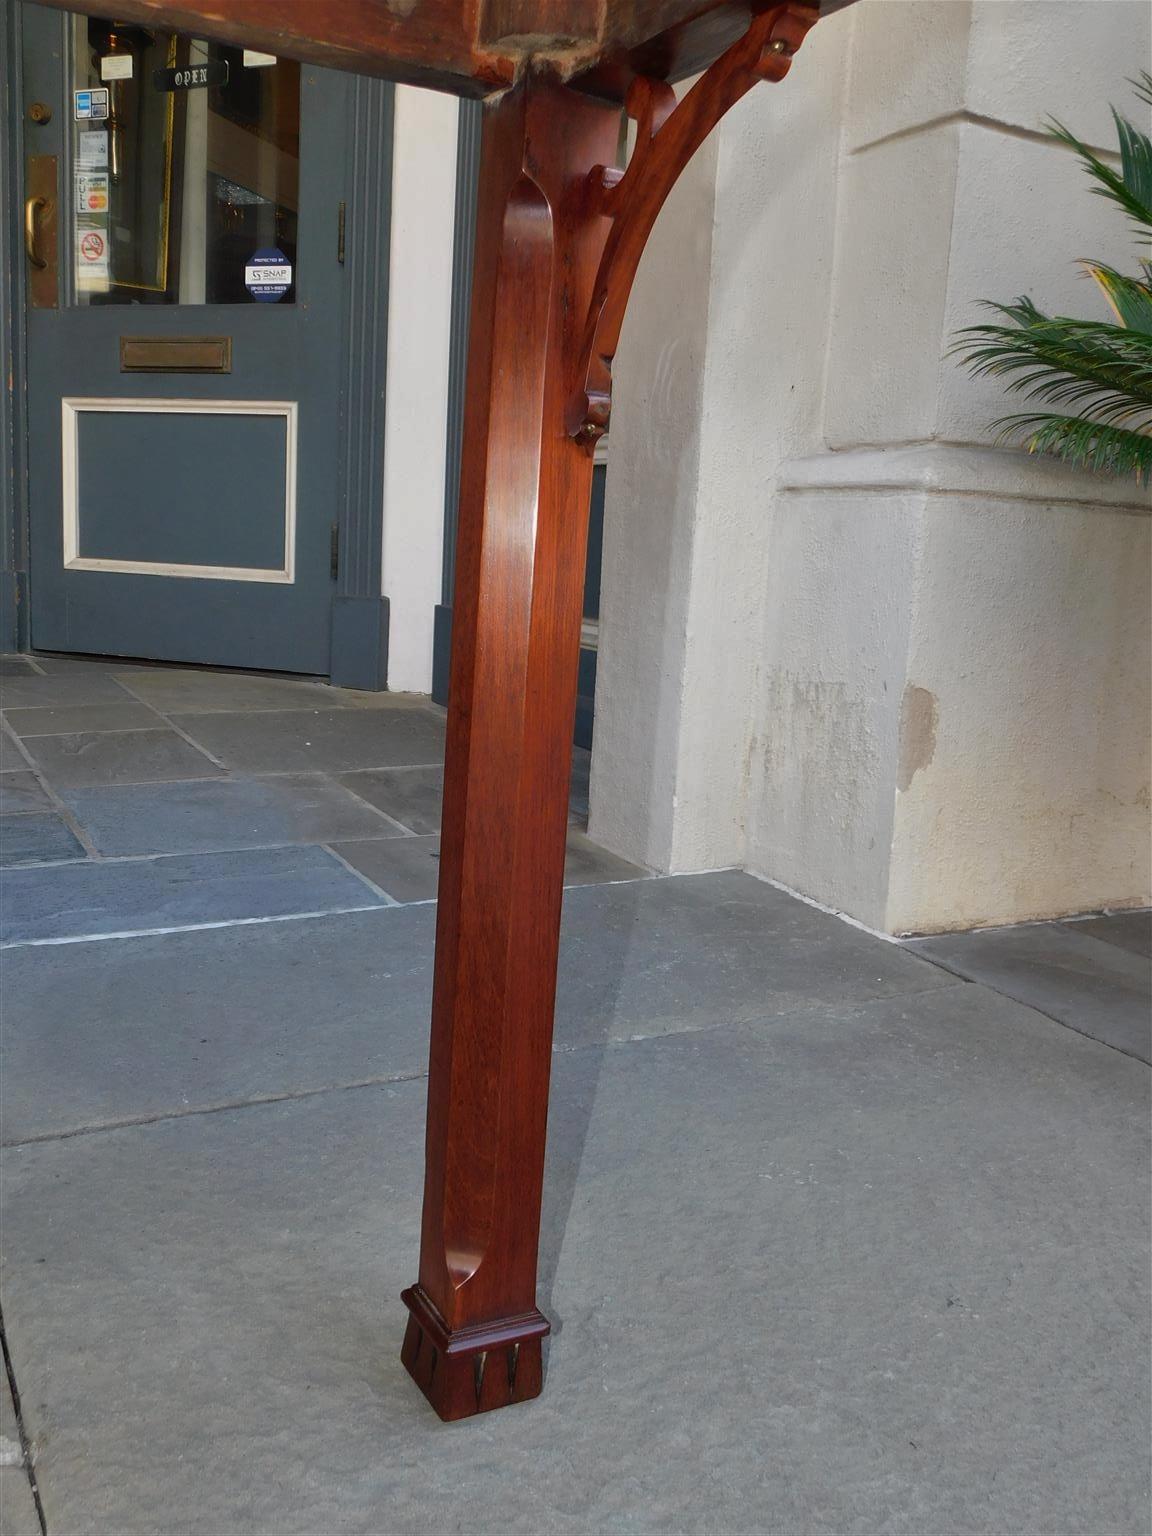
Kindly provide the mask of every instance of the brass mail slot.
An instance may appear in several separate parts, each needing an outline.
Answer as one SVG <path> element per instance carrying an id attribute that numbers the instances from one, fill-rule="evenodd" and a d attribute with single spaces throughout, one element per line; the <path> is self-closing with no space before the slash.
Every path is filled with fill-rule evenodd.
<path id="1" fill-rule="evenodd" d="M 227 336 L 184 337 L 120 336 L 120 371 L 125 372 L 190 372 L 231 373 L 232 338 Z"/>

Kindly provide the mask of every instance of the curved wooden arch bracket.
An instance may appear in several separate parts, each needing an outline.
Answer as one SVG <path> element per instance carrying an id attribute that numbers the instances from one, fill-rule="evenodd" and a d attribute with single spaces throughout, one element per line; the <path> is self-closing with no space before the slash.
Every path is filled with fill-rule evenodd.
<path id="1" fill-rule="evenodd" d="M 637 124 L 635 148 L 625 171 L 599 165 L 591 172 L 584 190 L 590 213 L 605 215 L 613 220 L 602 254 L 577 359 L 576 384 L 567 410 L 567 432 L 590 449 L 608 430 L 611 408 L 611 368 L 637 269 L 658 214 L 680 174 L 720 119 L 759 81 L 779 81 L 788 73 L 792 58 L 820 13 L 815 7 L 789 1 L 755 16 L 744 35 L 708 68 L 680 103 L 668 82 L 637 75 L 628 90 L 624 110 Z"/>

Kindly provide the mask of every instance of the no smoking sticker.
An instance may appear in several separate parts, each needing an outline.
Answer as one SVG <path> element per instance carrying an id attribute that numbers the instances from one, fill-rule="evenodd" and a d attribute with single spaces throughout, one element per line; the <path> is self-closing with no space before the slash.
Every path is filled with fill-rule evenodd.
<path id="1" fill-rule="evenodd" d="M 74 244 L 77 289 L 82 292 L 109 292 L 111 278 L 110 252 L 106 212 L 101 209 L 90 210 L 78 205 L 75 211 Z M 97 191 L 95 201 L 100 202 L 100 197 Z"/>

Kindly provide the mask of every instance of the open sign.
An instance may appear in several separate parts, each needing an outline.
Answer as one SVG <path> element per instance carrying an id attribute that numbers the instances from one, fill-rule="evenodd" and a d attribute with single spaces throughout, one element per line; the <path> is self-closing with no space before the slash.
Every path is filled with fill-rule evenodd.
<path id="1" fill-rule="evenodd" d="M 156 69 L 153 74 L 154 87 L 159 91 L 171 92 L 227 85 L 229 78 L 229 65 L 227 60 L 211 60 L 204 63 L 178 67 Z"/>

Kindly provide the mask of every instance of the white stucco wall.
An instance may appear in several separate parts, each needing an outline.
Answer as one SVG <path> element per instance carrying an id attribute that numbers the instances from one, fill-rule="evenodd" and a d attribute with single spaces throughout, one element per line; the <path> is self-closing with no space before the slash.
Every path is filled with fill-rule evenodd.
<path id="1" fill-rule="evenodd" d="M 441 596 L 446 420 L 458 107 L 455 98 L 413 87 L 397 86 L 395 104 L 384 482 L 383 591 L 390 603 L 388 686 L 393 691 L 430 692 L 432 675 L 433 615 Z"/>
<path id="2" fill-rule="evenodd" d="M 790 462 L 781 475 L 768 602 L 765 773 L 753 815 L 747 863 L 878 928 L 898 932 L 966 927 L 1069 913 L 1143 900 L 1149 887 L 1149 580 L 1152 522 L 1135 489 L 1004 450 L 925 444 L 821 454 Z"/>
<path id="3" fill-rule="evenodd" d="M 706 144 L 677 185 L 659 217 L 656 249 L 677 252 L 675 282 L 661 264 L 645 262 L 638 275 L 635 307 L 629 312 L 615 369 L 614 397 L 623 395 L 624 408 L 613 414 L 610 476 L 615 513 L 606 523 L 602 567 L 592 798 L 597 809 L 590 823 L 591 834 L 638 862 L 657 868 L 674 867 L 678 773 L 684 748 L 685 676 L 698 494 L 704 353 L 707 334 L 716 144 Z"/>
<path id="4" fill-rule="evenodd" d="M 815 60 L 801 90 L 765 85 L 744 98 L 691 163 L 668 202 L 644 255 L 614 367 L 614 405 L 609 448 L 590 833 L 629 857 L 659 869 L 716 867 L 743 861 L 750 766 L 749 706 L 760 665 L 758 627 L 765 573 L 769 478 L 784 455 L 816 444 L 831 260 L 839 106 L 845 56 L 843 26 L 816 27 L 805 45 Z M 791 188 L 789 217 L 783 220 L 767 188 Z"/>
<path id="5" fill-rule="evenodd" d="M 720 128 L 706 273 L 691 263 L 684 304 L 707 302 L 707 325 L 668 391 L 700 396 L 700 426 L 644 414 L 660 358 L 672 347 L 666 294 L 680 286 L 680 249 L 658 230 L 616 367 L 616 414 L 627 449 L 610 444 L 605 549 L 614 573 L 603 603 L 596 749 L 613 771 L 593 774 L 592 832 L 634 857 L 671 870 L 740 863 L 891 932 L 956 927 L 1140 902 L 1148 899 L 1149 501 L 1136 489 L 990 447 L 987 421 L 1011 408 L 995 381 L 972 381 L 945 353 L 954 329 L 978 318 L 974 300 L 1026 293 L 1065 313 L 1101 312 L 1074 259 L 1088 252 L 1130 266 L 1133 246 L 1122 219 L 1092 195 L 1072 156 L 1042 135 L 1041 120 L 1054 114 L 1107 150 L 1114 144 L 1107 102 L 1133 107 L 1124 81 L 1149 54 L 1149 7 L 1120 0 L 865 0 L 818 25 L 782 86 L 760 88 Z M 660 689 L 676 710 L 662 741 L 676 756 L 653 773 L 651 740 L 632 746 L 650 676 L 630 671 L 620 604 L 643 616 L 646 655 L 661 657 Z M 662 520 L 667 493 L 650 494 L 634 465 L 680 452 L 686 434 L 698 444 L 694 509 Z M 657 631 L 667 571 L 680 571 L 679 647 Z M 605 810 L 622 785 L 624 815 Z"/>
<path id="6" fill-rule="evenodd" d="M 1150 879 L 1149 781 L 1152 734 L 1149 723 L 1149 573 L 1152 568 L 1152 522 L 1129 486 L 1114 485 L 1106 503 L 1094 478 L 1036 473 L 1013 456 L 995 480 L 983 453 L 969 476 L 957 465 L 941 490 L 926 495 L 920 523 L 923 550 L 914 586 L 903 698 L 921 718 L 904 717 L 898 765 L 885 928 L 899 932 L 1025 920 L 1148 901 Z"/>

